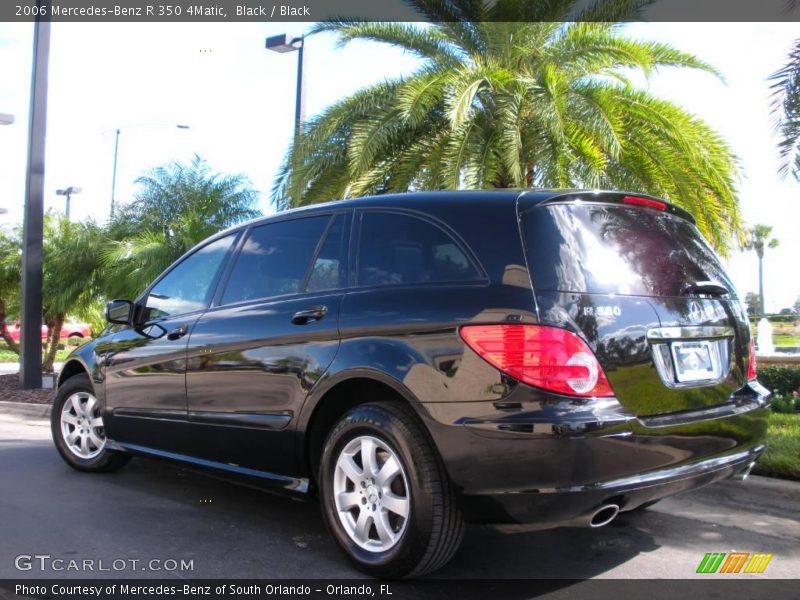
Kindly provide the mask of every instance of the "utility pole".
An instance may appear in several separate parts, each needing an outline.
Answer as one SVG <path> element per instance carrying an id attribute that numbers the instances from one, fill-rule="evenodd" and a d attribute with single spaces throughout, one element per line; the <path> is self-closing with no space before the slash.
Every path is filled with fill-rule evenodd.
<path id="1" fill-rule="evenodd" d="M 45 151 L 49 50 L 50 46 L 50 22 L 37 17 L 34 27 L 28 146 L 26 189 L 23 228 L 21 333 L 20 342 L 20 388 L 25 389 L 41 388 L 42 383 L 42 347 L 41 340 L 43 271 L 42 264 Z M 36 6 L 40 15 L 50 15 L 51 0 L 36 0 Z"/>

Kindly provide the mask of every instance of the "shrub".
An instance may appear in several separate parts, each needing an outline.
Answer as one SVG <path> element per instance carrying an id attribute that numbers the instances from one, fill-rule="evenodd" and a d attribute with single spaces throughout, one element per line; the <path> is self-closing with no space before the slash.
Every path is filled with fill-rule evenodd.
<path id="1" fill-rule="evenodd" d="M 756 323 L 761 320 L 765 316 L 770 323 L 793 323 L 798 320 L 798 316 L 793 314 L 789 315 L 773 314 L 768 314 L 766 315 L 748 315 L 748 318 L 751 323 Z"/>
<path id="2" fill-rule="evenodd" d="M 774 394 L 771 400 L 772 410 L 777 413 L 792 414 L 800 413 L 800 368 L 786 365 L 770 365 L 758 369 L 758 380 Z"/>
<path id="3" fill-rule="evenodd" d="M 771 403 L 773 412 L 787 414 L 792 414 L 800 412 L 800 398 L 793 395 L 777 395 L 772 397 Z"/>
<path id="4" fill-rule="evenodd" d="M 771 365 L 758 369 L 758 380 L 776 395 L 789 396 L 800 389 L 800 368 L 791 366 L 777 365 Z"/>

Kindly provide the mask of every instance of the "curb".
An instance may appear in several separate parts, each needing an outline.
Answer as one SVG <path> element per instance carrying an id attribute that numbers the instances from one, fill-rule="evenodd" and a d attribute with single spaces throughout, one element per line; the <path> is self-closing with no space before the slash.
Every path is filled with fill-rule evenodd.
<path id="1" fill-rule="evenodd" d="M 0 414 L 6 414 L 31 419 L 49 419 L 51 412 L 51 404 L 40 404 L 5 401 L 0 401 Z"/>

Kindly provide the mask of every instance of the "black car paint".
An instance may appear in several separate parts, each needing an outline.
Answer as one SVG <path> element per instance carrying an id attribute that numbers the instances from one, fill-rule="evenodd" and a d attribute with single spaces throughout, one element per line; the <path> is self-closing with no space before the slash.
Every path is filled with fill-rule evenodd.
<path id="1" fill-rule="evenodd" d="M 620 194 L 494 191 L 463 193 L 422 193 L 347 201 L 282 213 L 267 220 L 291 219 L 307 215 L 342 213 L 351 221 L 347 261 L 351 271 L 346 289 L 219 307 L 219 289 L 205 311 L 143 326 L 118 328 L 77 350 L 66 364 L 59 383 L 82 366 L 94 381 L 113 448 L 171 459 L 294 492 L 314 491 L 308 433 L 317 410 L 338 386 L 356 379 L 378 382 L 413 405 L 440 453 L 467 518 L 471 521 L 565 523 L 612 499 L 627 508 L 745 470 L 763 449 L 769 393 L 755 382 L 744 382 L 750 333 L 736 299 L 694 299 L 719 306 L 737 330 L 730 376 L 714 387 L 659 391 L 679 399 L 680 411 L 649 411 L 633 390 L 625 390 L 626 373 L 645 370 L 650 384 L 658 382 L 645 334 L 649 327 L 694 323 L 683 299 L 611 295 L 621 314 L 601 317 L 583 309 L 610 301 L 607 295 L 538 290 L 532 288 L 526 253 L 517 238 L 521 212 L 576 197 L 598 202 L 619 202 Z M 515 381 L 489 365 L 461 341 L 457 328 L 473 323 L 542 323 L 565 328 L 582 336 L 598 356 L 614 389 L 625 391 L 625 402 L 610 398 L 583 399 L 556 395 Z M 485 277 L 466 283 L 358 288 L 354 277 L 360 214 L 377 209 L 408 212 L 435 222 L 454 237 Z M 291 322 L 295 312 L 322 305 L 329 311 L 323 318 L 300 325 Z M 188 334 L 176 340 L 167 339 L 169 330 L 186 325 Z M 668 212 L 686 217 L 681 210 L 668 205 Z M 233 229 L 241 232 L 265 219 Z M 230 260 L 217 279 L 224 280 Z"/>

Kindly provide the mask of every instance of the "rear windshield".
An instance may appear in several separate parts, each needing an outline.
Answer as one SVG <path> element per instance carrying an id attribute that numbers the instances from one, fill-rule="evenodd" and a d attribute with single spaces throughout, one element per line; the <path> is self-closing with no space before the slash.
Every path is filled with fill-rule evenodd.
<path id="1" fill-rule="evenodd" d="M 685 296 L 687 285 L 700 281 L 715 281 L 727 287 L 731 295 L 735 295 L 735 290 L 718 259 L 694 225 L 676 216 L 654 210 L 611 204 L 571 203 L 540 206 L 527 211 L 522 217 L 522 230 L 534 287 L 539 290 L 585 293 L 657 296 Z"/>

